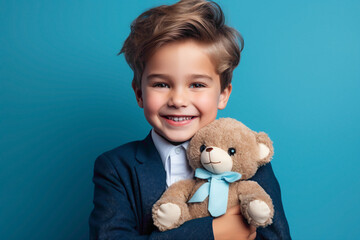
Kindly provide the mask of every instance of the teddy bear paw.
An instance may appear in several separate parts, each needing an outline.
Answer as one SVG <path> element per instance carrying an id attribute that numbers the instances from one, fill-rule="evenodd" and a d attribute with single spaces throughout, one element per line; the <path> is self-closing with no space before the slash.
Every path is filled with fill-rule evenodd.
<path id="1" fill-rule="evenodd" d="M 169 228 L 173 225 L 177 223 L 180 218 L 181 214 L 181 210 L 179 206 L 175 204 L 171 203 L 164 203 L 166 204 L 161 204 L 159 208 L 156 213 L 158 222 L 163 226 L 167 228 Z"/>
<path id="2" fill-rule="evenodd" d="M 251 218 L 260 225 L 263 225 L 270 219 L 271 211 L 269 207 L 264 201 L 258 200 L 254 200 L 249 203 L 249 207 L 248 212 Z"/>

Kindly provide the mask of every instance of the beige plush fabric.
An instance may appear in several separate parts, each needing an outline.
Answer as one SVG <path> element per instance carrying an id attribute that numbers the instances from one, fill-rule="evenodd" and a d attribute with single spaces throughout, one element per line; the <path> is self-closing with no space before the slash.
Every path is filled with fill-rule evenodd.
<path id="1" fill-rule="evenodd" d="M 253 131 L 237 120 L 229 118 L 221 118 L 199 130 L 191 140 L 187 151 L 187 155 L 190 165 L 194 170 L 197 168 L 203 168 L 204 158 L 204 154 L 211 154 L 210 148 L 215 147 L 225 153 L 229 154 L 226 159 L 232 159 L 232 167 L 231 171 L 242 174 L 241 180 L 230 184 L 227 209 L 237 205 L 241 206 L 242 213 L 249 223 L 255 226 L 266 226 L 272 223 L 272 219 L 274 212 L 272 201 L 269 196 L 256 182 L 247 180 L 252 177 L 260 166 L 270 162 L 274 152 L 272 142 L 266 133 Z M 155 204 L 153 207 L 153 216 L 154 224 L 162 231 L 168 230 L 179 226 L 186 221 L 197 218 L 209 216 L 208 207 L 208 198 L 199 203 L 187 203 L 199 187 L 207 181 L 202 179 L 180 181 L 172 185 Z M 177 220 L 173 216 L 173 212 L 178 212 L 180 208 L 181 214 Z M 217 164 L 216 167 L 221 164 L 222 159 L 214 159 L 213 156 L 212 161 Z M 171 208 L 160 205 L 171 203 Z M 235 151 L 234 155 L 230 153 Z"/>

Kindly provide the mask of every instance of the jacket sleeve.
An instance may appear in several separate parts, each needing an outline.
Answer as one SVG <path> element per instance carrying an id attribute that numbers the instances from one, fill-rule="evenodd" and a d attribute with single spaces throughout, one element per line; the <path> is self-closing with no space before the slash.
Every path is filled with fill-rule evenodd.
<path id="1" fill-rule="evenodd" d="M 163 232 L 156 230 L 148 235 L 139 235 L 138 222 L 133 207 L 125 190 L 125 183 L 120 180 L 116 171 L 109 159 L 105 155 L 101 155 L 95 162 L 93 181 L 95 186 L 93 203 L 94 207 L 89 219 L 90 233 L 90 239 L 112 240 L 125 239 L 136 239 L 134 240 L 146 239 L 213 239 L 212 221 L 211 217 L 196 219 L 187 222 L 178 228 Z"/>
<path id="2" fill-rule="evenodd" d="M 261 240 L 265 239 L 270 240 L 275 239 L 273 240 L 282 239 L 286 240 L 291 239 L 288 223 L 284 211 L 281 198 L 281 193 L 279 184 L 275 176 L 270 162 L 264 166 L 260 167 L 254 177 L 252 177 L 252 180 L 257 181 L 270 196 L 272 199 L 274 207 L 274 212 L 273 223 L 265 228 L 261 228 L 261 227 L 257 229 L 257 235 L 256 240 Z"/>

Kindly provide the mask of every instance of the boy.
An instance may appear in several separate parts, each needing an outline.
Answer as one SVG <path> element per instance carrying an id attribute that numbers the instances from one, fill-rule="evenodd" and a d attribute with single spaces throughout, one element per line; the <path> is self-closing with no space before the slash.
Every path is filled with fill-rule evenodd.
<path id="1" fill-rule="evenodd" d="M 184 0 L 172 5 L 153 8 L 140 15 L 132 24 L 130 33 L 121 51 L 135 74 L 132 84 L 139 107 L 143 108 L 145 117 L 153 128 L 149 135 L 142 141 L 131 142 L 100 155 L 95 163 L 93 180 L 95 185 L 94 200 L 94 208 L 89 219 L 91 239 L 255 239 L 290 239 L 287 222 L 282 207 L 279 185 L 269 164 L 260 168 L 254 178 L 272 197 L 275 208 L 274 223 L 267 228 L 255 230 L 244 223 L 238 208 L 229 209 L 225 215 L 215 219 L 209 217 L 188 221 L 178 228 L 164 232 L 159 232 L 152 223 L 151 208 L 168 186 L 179 180 L 193 177 L 193 173 L 187 163 L 185 152 L 188 142 L 197 130 L 215 120 L 218 109 L 224 109 L 231 93 L 231 79 L 234 68 L 238 65 L 243 44 L 241 36 L 233 29 L 224 24 L 224 16 L 219 6 L 215 3 L 202 0 Z M 241 43 L 241 49 L 238 44 L 239 39 Z"/>

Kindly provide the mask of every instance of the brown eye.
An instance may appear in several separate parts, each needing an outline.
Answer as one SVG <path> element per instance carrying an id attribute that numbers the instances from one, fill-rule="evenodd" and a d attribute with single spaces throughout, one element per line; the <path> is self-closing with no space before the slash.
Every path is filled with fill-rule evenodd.
<path id="1" fill-rule="evenodd" d="M 200 146 L 200 152 L 203 152 L 206 148 L 206 146 L 204 144 Z"/>
<path id="2" fill-rule="evenodd" d="M 228 153 L 231 157 L 232 156 L 236 153 L 236 149 L 234 148 L 230 148 L 228 149 Z"/>

